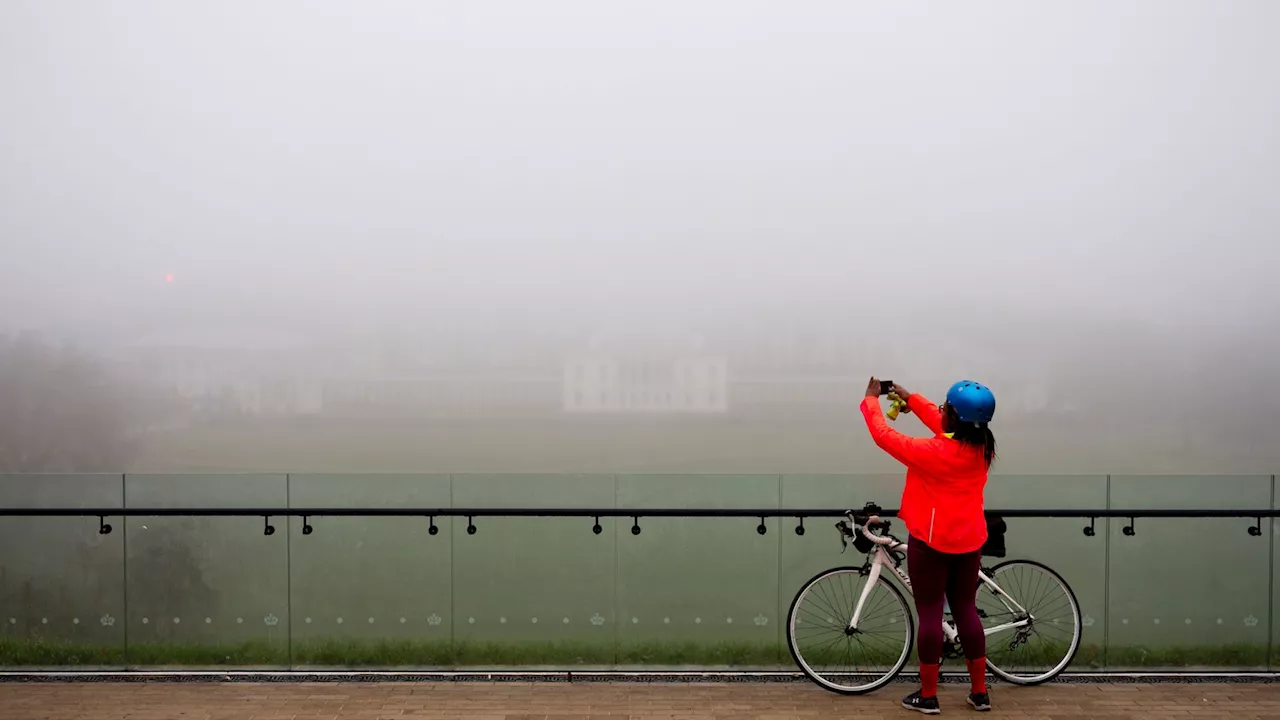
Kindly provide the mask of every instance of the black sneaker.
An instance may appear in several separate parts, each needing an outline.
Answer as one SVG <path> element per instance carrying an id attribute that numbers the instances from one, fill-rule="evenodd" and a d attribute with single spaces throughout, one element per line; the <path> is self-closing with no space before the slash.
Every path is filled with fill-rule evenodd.
<path id="1" fill-rule="evenodd" d="M 921 696 L 921 691 L 917 691 L 903 699 L 902 706 L 907 709 L 917 711 L 924 714 L 933 715 L 940 714 L 940 707 L 937 697 L 926 698 Z"/>
<path id="2" fill-rule="evenodd" d="M 970 693 L 967 698 L 968 704 L 972 706 L 976 711 L 982 712 L 991 711 L 991 706 L 990 699 L 988 693 Z"/>

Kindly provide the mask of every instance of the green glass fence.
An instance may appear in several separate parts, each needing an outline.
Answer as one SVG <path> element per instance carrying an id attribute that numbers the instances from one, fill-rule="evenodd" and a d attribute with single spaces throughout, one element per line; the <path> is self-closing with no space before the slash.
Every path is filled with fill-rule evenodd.
<path id="1" fill-rule="evenodd" d="M 795 519 L 757 518 L 599 518 L 553 518 L 358 517 L 272 518 L 276 532 L 265 535 L 262 517 L 114 517 L 110 534 L 101 534 L 96 517 L 0 517 L 0 667 L 7 669 L 312 669 L 663 668 L 790 670 L 784 622 L 795 591 L 819 570 L 863 562 L 853 548 L 842 554 L 832 518 L 808 518 L 801 536 Z M 1253 519 L 1137 519 L 1130 537 L 1127 519 L 1098 519 L 1092 538 L 1081 532 L 1088 519 L 1010 518 L 1009 557 L 1040 560 L 1063 574 L 1079 599 L 1084 628 L 1076 669 L 1195 668 L 1268 669 L 1280 667 L 1273 586 L 1277 581 L 1273 522 L 1263 519 L 1261 537 L 1246 532 Z M 764 509 L 860 507 L 869 501 L 896 507 L 902 489 L 901 475 L 814 476 L 317 475 L 80 475 L 0 476 L 0 506 L 16 508 L 497 507 Z M 987 507 L 1015 509 L 1276 508 L 1274 477 L 995 476 L 988 485 Z"/>
<path id="2" fill-rule="evenodd" d="M 288 536 L 292 662 L 298 668 L 450 666 L 454 664 L 453 561 L 454 542 L 451 518 L 436 520 L 437 534 L 430 534 L 431 523 L 422 518 L 388 517 L 382 518 L 330 517 L 313 520 L 321 529 L 304 536 L 302 518 L 291 518 Z M 290 505 L 319 508 L 368 507 L 450 507 L 452 479 L 446 475 L 386 475 L 370 476 L 296 475 L 289 477 Z"/>

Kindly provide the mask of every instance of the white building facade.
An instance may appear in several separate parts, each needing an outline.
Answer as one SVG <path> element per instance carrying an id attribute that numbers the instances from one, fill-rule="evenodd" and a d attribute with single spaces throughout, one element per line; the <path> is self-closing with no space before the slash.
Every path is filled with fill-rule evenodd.
<path id="1" fill-rule="evenodd" d="M 569 358 L 564 363 L 562 409 L 570 414 L 720 414 L 728 412 L 730 404 L 727 361 L 724 357 L 696 351 L 661 353 L 634 353 L 598 349 Z"/>

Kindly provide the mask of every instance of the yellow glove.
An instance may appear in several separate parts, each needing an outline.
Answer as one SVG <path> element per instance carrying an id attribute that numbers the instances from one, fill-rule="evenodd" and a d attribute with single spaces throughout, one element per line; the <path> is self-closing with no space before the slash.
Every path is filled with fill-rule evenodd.
<path id="1" fill-rule="evenodd" d="M 906 401 L 895 393 L 889 393 L 887 397 L 891 400 L 889 409 L 886 414 L 889 420 L 895 421 L 900 413 L 909 413 L 910 411 Z"/>

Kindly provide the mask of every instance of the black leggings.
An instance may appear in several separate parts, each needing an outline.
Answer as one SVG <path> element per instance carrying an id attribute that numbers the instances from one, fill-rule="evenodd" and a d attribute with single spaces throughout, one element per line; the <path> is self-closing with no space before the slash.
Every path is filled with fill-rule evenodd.
<path id="1" fill-rule="evenodd" d="M 919 619 L 918 640 L 918 656 L 922 664 L 940 664 L 943 644 L 944 601 L 950 604 L 950 608 L 966 658 L 977 659 L 985 657 L 986 652 L 984 631 L 976 607 L 976 598 L 981 560 L 981 551 L 962 554 L 942 553 L 930 547 L 918 538 L 911 536 L 908 547 L 908 571 Z"/>

